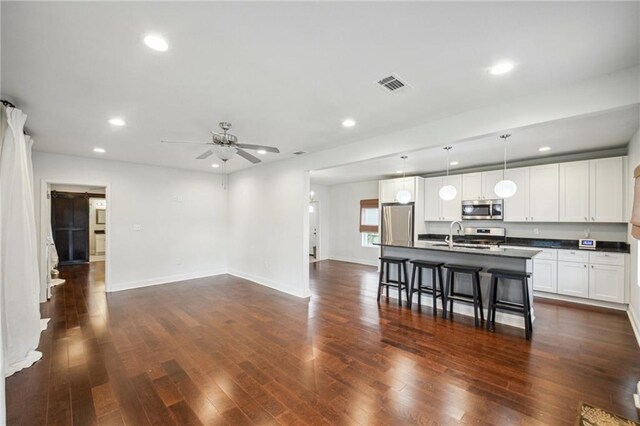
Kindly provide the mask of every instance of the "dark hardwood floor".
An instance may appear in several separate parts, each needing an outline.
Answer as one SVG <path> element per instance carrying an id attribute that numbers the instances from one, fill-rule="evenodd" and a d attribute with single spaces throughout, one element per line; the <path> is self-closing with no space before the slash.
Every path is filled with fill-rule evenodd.
<path id="1" fill-rule="evenodd" d="M 635 420 L 639 419 L 631 395 L 640 376 L 640 351 L 625 313 L 534 300 L 537 314 L 532 342 L 525 341 L 522 330 L 498 325 L 496 334 L 473 328 L 472 319 L 458 315 L 451 321 L 433 317 L 430 310 L 399 308 L 395 302 L 376 304 L 376 268 L 325 260 L 311 265 L 312 298 L 304 301 L 228 275 L 104 295 L 103 263 L 60 268 L 66 283 L 54 289 L 54 298 L 42 306 L 43 315 L 53 319 L 41 339 L 42 361 L 7 379 L 8 424 L 40 425 L 289 424 L 462 424 L 540 425 L 573 424 L 579 401 L 586 401 Z"/>

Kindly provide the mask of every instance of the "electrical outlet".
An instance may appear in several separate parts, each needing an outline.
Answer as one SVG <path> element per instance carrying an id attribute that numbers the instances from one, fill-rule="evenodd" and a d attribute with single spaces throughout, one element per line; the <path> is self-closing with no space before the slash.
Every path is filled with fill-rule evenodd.
<path id="1" fill-rule="evenodd" d="M 141 225 L 139 224 L 133 224 L 132 228 L 134 232 L 135 231 L 141 231 Z"/>
<path id="2" fill-rule="evenodd" d="M 585 238 L 589 238 L 590 234 L 590 229 L 585 229 L 584 232 L 584 236 Z"/>
<path id="3" fill-rule="evenodd" d="M 533 232 L 535 235 L 539 235 L 539 228 L 535 228 L 534 227 Z"/>

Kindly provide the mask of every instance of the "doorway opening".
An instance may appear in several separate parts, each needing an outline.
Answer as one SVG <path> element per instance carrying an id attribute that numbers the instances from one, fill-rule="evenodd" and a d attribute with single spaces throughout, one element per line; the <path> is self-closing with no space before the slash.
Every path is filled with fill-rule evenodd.
<path id="1" fill-rule="evenodd" d="M 47 300 L 51 295 L 52 287 L 65 283 L 64 274 L 60 275 L 60 269 L 69 272 L 76 269 L 89 270 L 92 275 L 106 277 L 106 264 L 108 256 L 107 221 L 107 186 L 72 185 L 43 182 L 43 193 L 41 213 L 41 235 L 44 243 L 42 281 Z M 104 291 L 106 283 L 101 279 L 97 290 Z"/>
<path id="2" fill-rule="evenodd" d="M 319 261 L 319 255 L 320 251 L 319 246 L 319 201 L 310 201 L 309 204 L 309 262 L 311 263 Z"/>

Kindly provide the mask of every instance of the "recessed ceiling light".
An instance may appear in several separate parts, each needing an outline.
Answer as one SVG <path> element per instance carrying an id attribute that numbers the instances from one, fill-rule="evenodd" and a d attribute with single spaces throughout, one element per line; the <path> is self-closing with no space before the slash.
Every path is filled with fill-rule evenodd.
<path id="1" fill-rule="evenodd" d="M 144 37 L 144 43 L 150 48 L 157 51 L 163 52 L 168 50 L 168 44 L 165 39 L 158 35 L 150 34 Z"/>
<path id="2" fill-rule="evenodd" d="M 355 120 L 351 119 L 345 119 L 342 123 L 343 126 L 346 127 L 351 127 L 355 126 L 356 122 Z"/>
<path id="3" fill-rule="evenodd" d="M 506 62 L 501 62 L 494 65 L 489 70 L 490 74 L 495 75 L 499 75 L 504 74 L 509 72 L 514 68 L 515 64 L 511 62 L 505 61 Z"/>
<path id="4" fill-rule="evenodd" d="M 543 152 L 549 151 L 551 148 L 547 146 L 543 146 L 545 147 L 540 147 L 538 150 L 538 151 Z"/>
<path id="5" fill-rule="evenodd" d="M 113 118 L 109 120 L 109 123 L 115 126 L 123 126 L 126 124 L 124 120 L 120 118 Z"/>
<path id="6" fill-rule="evenodd" d="M 459 164 L 459 162 L 457 161 L 453 161 L 449 163 L 451 164 L 449 165 L 454 166 Z"/>
<path id="7" fill-rule="evenodd" d="M 210 166 L 214 168 L 219 168 L 220 166 L 219 164 L 215 163 Z"/>
<path id="8" fill-rule="evenodd" d="M 267 153 L 267 151 L 262 149 L 256 151 L 257 153 L 262 155 Z"/>
<path id="9" fill-rule="evenodd" d="M 94 152 L 99 153 L 105 153 L 106 151 L 105 149 L 96 147 L 96 148 L 93 149 Z"/>

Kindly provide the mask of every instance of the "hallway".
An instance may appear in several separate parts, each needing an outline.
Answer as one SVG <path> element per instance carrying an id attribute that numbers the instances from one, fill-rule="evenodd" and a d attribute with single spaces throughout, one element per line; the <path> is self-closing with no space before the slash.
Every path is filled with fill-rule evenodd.
<path id="1" fill-rule="evenodd" d="M 433 318 L 428 308 L 421 312 L 398 307 L 394 302 L 375 304 L 376 268 L 334 261 L 323 261 L 310 265 L 312 299 L 295 298 L 229 275 L 219 276 L 104 295 L 103 262 L 60 268 L 66 283 L 54 289 L 54 298 L 43 306 L 43 315 L 53 318 L 39 345 L 45 356 L 36 365 L 7 379 L 9 425 L 174 424 L 415 424 L 433 423 L 562 424 L 573 424 L 579 400 L 588 402 L 637 420 L 631 397 L 635 381 L 640 378 L 639 351 L 625 313 L 591 309 L 536 300 L 537 319 L 532 343 L 523 339 L 521 330 L 500 326 L 495 334 L 474 328 L 470 319 L 458 316 L 451 321 Z"/>

